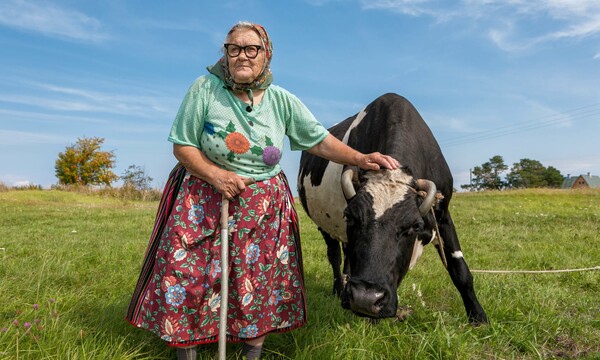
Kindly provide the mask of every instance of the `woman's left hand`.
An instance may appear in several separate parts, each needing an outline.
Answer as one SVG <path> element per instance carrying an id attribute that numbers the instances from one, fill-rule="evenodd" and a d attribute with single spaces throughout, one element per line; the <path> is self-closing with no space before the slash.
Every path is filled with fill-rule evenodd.
<path id="1" fill-rule="evenodd" d="M 400 165 L 398 161 L 390 156 L 382 154 L 378 152 L 367 154 L 362 154 L 362 155 L 358 162 L 359 167 L 365 170 L 378 170 L 382 168 L 393 170 L 399 168 Z"/>

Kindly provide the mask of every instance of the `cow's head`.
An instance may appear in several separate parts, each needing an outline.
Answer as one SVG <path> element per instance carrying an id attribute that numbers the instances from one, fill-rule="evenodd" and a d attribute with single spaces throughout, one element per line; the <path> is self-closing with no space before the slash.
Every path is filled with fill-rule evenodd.
<path id="1" fill-rule="evenodd" d="M 433 204 L 436 191 L 435 185 L 431 181 L 414 179 L 406 167 L 395 170 L 384 170 L 361 173 L 357 180 L 356 172 L 344 172 L 342 184 L 348 204 L 344 212 L 347 224 L 347 254 L 350 265 L 350 277 L 341 295 L 342 306 L 359 315 L 375 318 L 392 317 L 396 315 L 397 305 L 397 289 L 409 268 L 417 239 L 428 241 L 432 238 L 432 222 L 428 214 Z"/>

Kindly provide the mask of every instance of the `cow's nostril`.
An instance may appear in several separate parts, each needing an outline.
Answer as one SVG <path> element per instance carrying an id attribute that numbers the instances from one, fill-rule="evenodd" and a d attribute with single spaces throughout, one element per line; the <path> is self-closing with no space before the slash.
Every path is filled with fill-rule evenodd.
<path id="1" fill-rule="evenodd" d="M 356 287 L 351 287 L 348 298 L 348 304 L 351 310 L 357 313 L 373 317 L 378 317 L 381 310 L 384 306 L 385 298 L 385 292 L 381 291 L 369 291 L 363 286 L 358 286 Z"/>
<path id="2" fill-rule="evenodd" d="M 374 294 L 374 300 L 375 298 L 374 306 L 376 307 L 381 308 L 381 306 L 384 301 L 385 297 L 385 293 L 383 292 L 378 292 Z"/>

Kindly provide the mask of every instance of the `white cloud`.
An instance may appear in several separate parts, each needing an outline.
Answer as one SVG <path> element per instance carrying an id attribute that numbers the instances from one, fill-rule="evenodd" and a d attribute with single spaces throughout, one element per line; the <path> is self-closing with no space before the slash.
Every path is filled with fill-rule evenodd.
<path id="1" fill-rule="evenodd" d="M 62 114 L 51 114 L 47 112 L 38 112 L 15 110 L 0 109 L 0 120 L 5 119 L 24 121 L 43 123 L 62 124 L 84 123 L 97 124 L 106 124 L 107 122 L 105 119 L 81 116 L 81 115 L 74 116 Z"/>
<path id="2" fill-rule="evenodd" d="M 18 187 L 24 187 L 29 186 L 34 184 L 31 181 L 27 180 L 18 180 L 13 182 L 13 186 Z"/>
<path id="3" fill-rule="evenodd" d="M 21 146 L 27 144 L 62 144 L 71 142 L 73 140 L 61 135 L 56 135 L 39 132 L 31 132 L 19 131 L 0 129 L 0 142 L 3 146 L 10 145 L 16 145 Z"/>
<path id="4" fill-rule="evenodd" d="M 510 52 L 521 51 L 541 43 L 563 39 L 579 39 L 600 34 L 600 1 L 594 0 L 465 0 L 448 4 L 448 2 L 439 0 L 360 0 L 360 4 L 364 10 L 385 10 L 409 16 L 428 16 L 438 21 L 451 21 L 477 23 L 489 29 L 480 32 L 488 35 L 489 39 L 502 50 Z"/>
<path id="5" fill-rule="evenodd" d="M 34 91 L 28 91 L 37 95 L 26 95 L 0 94 L 0 102 L 35 106 L 46 109 L 57 111 L 106 113 L 155 118 L 159 113 L 170 117 L 176 111 L 171 103 L 171 99 L 158 94 L 154 95 L 129 95 L 122 92 L 118 93 L 95 91 L 85 89 L 55 85 L 46 83 L 33 84 Z"/>
<path id="6" fill-rule="evenodd" d="M 21 30 L 40 33 L 46 36 L 70 40 L 96 42 L 102 41 L 108 38 L 108 34 L 103 31 L 101 22 L 96 19 L 77 11 L 61 8 L 53 4 L 21 0 L 9 0 L 3 1 L 0 5 L 0 25 L 15 28 Z"/>
<path id="7" fill-rule="evenodd" d="M 361 5 L 363 9 L 374 9 L 389 10 L 394 12 L 413 16 L 430 15 L 435 16 L 437 13 L 428 6 L 431 2 L 430 0 L 362 0 Z"/>

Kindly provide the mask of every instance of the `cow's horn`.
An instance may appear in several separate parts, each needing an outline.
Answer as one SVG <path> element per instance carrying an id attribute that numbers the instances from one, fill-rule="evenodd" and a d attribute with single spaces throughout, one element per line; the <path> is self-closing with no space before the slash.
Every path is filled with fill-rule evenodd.
<path id="1" fill-rule="evenodd" d="M 354 176 L 354 172 L 353 169 L 349 168 L 342 173 L 341 180 L 341 184 L 342 190 L 346 199 L 348 200 L 355 196 L 356 194 L 356 190 L 355 190 L 353 185 L 352 180 Z"/>
<path id="2" fill-rule="evenodd" d="M 424 179 L 420 179 L 416 180 L 417 190 L 426 192 L 426 195 L 424 199 L 419 208 L 419 213 L 420 211 L 421 216 L 425 216 L 429 212 L 433 205 L 433 204 L 437 190 L 436 185 L 432 181 Z"/>

